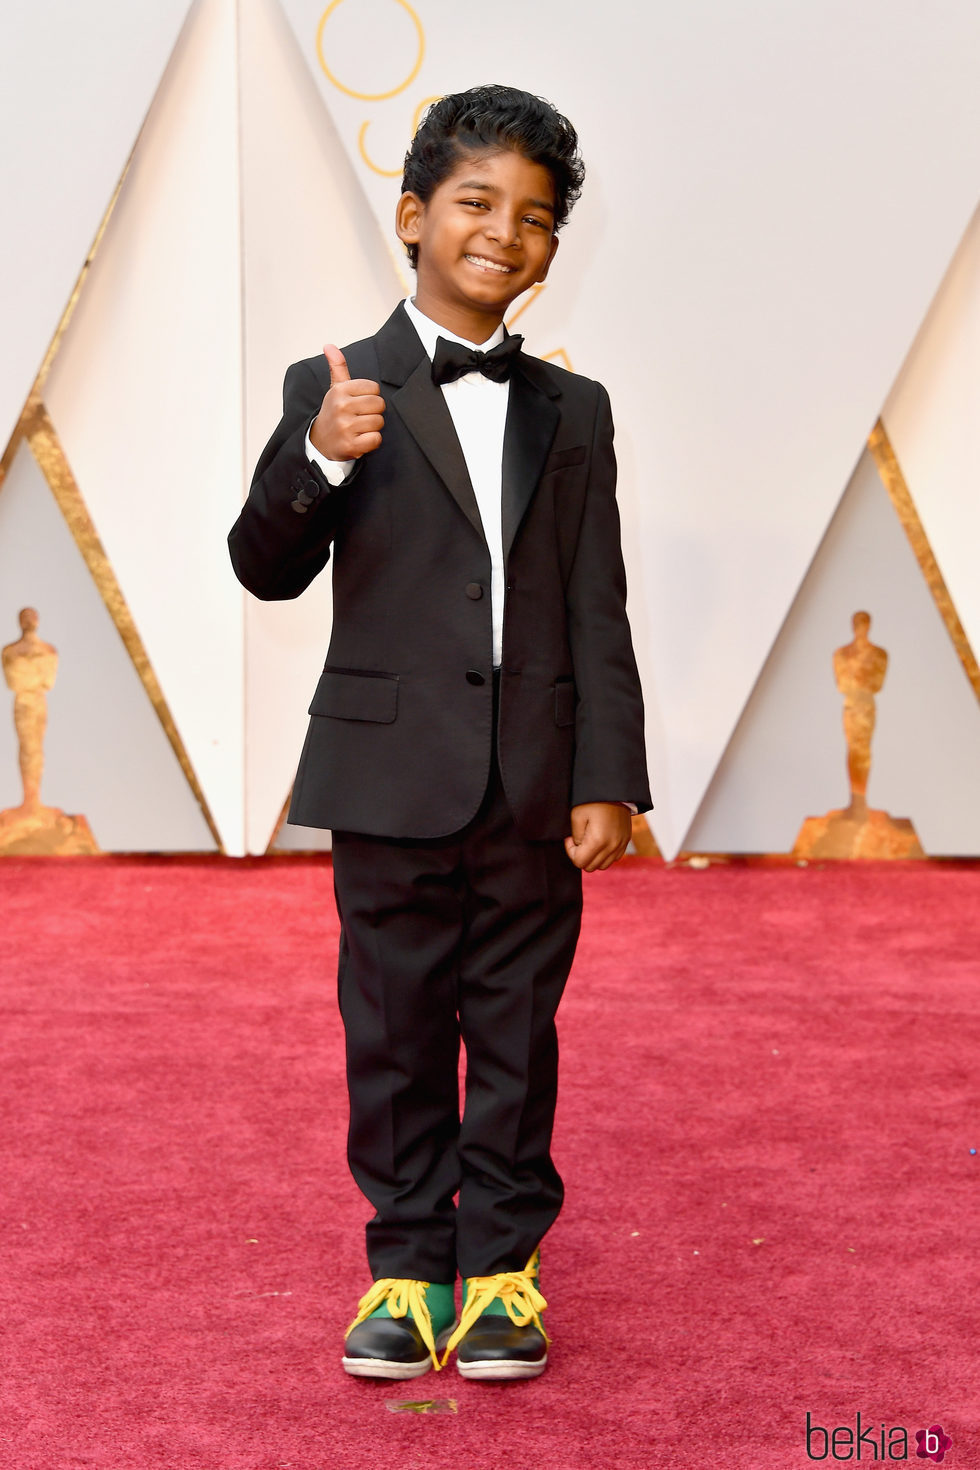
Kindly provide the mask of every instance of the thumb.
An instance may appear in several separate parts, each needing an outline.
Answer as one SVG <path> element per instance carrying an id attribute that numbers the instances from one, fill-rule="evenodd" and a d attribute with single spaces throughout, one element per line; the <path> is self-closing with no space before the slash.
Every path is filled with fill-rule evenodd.
<path id="1" fill-rule="evenodd" d="M 331 377 L 331 387 L 341 382 L 348 382 L 352 379 L 343 354 L 335 345 L 329 344 L 324 346 L 323 351 L 329 366 Z"/>
<path id="2" fill-rule="evenodd" d="M 577 808 L 573 808 L 570 815 L 571 836 L 565 839 L 577 848 L 585 839 L 588 826 L 588 818 Z"/>

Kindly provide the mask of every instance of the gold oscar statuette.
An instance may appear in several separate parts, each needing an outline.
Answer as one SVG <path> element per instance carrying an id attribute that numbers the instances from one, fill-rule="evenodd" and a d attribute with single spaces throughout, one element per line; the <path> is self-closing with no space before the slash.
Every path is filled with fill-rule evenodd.
<path id="1" fill-rule="evenodd" d="M 869 613 L 860 610 L 852 616 L 853 640 L 835 651 L 833 658 L 834 677 L 844 702 L 843 724 L 847 750 L 847 767 L 851 800 L 845 809 L 831 811 L 822 817 L 807 817 L 792 848 L 794 857 L 811 859 L 904 859 L 925 857 L 910 819 L 890 817 L 886 812 L 867 807 L 867 790 L 871 764 L 871 742 L 876 720 L 876 697 L 884 683 L 888 662 L 887 651 L 871 643 L 869 635 L 871 620 Z"/>
<path id="2" fill-rule="evenodd" d="M 18 614 L 22 638 L 2 649 L 2 665 L 5 681 L 14 694 L 14 720 L 18 741 L 23 800 L 19 807 L 0 811 L 0 855 L 56 855 L 97 853 L 99 849 L 84 816 L 71 816 L 41 803 L 40 792 L 44 762 L 43 745 L 47 721 L 47 692 L 54 686 L 58 661 L 57 651 L 37 636 L 38 614 L 33 608 L 25 608 Z"/>

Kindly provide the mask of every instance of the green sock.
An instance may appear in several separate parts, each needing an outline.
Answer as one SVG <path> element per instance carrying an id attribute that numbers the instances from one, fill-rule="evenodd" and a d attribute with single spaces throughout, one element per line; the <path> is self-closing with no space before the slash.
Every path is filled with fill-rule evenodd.
<path id="1" fill-rule="evenodd" d="M 434 1337 L 438 1337 L 440 1333 L 450 1326 L 456 1319 L 455 1298 L 455 1284 L 432 1283 L 424 1295 L 431 1317 Z M 391 1313 L 386 1301 L 372 1313 L 372 1317 L 390 1317 Z"/>

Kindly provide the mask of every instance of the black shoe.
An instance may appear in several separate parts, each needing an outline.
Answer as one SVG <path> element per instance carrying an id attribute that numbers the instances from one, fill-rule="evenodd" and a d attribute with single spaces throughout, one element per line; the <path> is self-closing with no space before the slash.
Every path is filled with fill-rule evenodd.
<path id="1" fill-rule="evenodd" d="M 430 1352 L 423 1341 L 417 1325 L 411 1318 L 376 1317 L 368 1319 L 352 1329 L 346 1339 L 342 1367 L 350 1375 L 395 1379 L 411 1379 L 424 1375 L 434 1366 Z M 455 1326 L 455 1322 L 435 1339 L 436 1351 L 443 1349 Z"/>
<path id="2" fill-rule="evenodd" d="M 414 1280 L 386 1278 L 376 1282 L 359 1303 L 358 1315 L 347 1331 L 342 1367 L 350 1375 L 396 1379 L 411 1379 L 423 1375 L 432 1367 L 439 1368 L 438 1351 L 445 1347 L 456 1326 L 452 1287 Z M 451 1313 L 453 1320 L 439 1328 L 436 1336 L 430 1308 L 434 1308 L 437 1320 L 445 1324 Z"/>
<path id="3" fill-rule="evenodd" d="M 463 1308 L 459 1327 L 448 1341 L 447 1352 L 457 1347 L 457 1366 L 461 1375 L 468 1378 L 491 1380 L 520 1379 L 538 1376 L 546 1368 L 548 1339 L 539 1314 L 548 1306 L 537 1287 L 539 1253 L 536 1248 L 523 1271 L 507 1271 L 484 1277 L 467 1278 L 464 1283 Z"/>
<path id="4" fill-rule="evenodd" d="M 520 1379 L 539 1376 L 546 1367 L 548 1354 L 545 1336 L 532 1324 L 521 1327 L 514 1324 L 508 1316 L 483 1314 L 473 1325 L 459 1343 L 457 1354 L 457 1370 L 466 1378 L 488 1380 Z"/>

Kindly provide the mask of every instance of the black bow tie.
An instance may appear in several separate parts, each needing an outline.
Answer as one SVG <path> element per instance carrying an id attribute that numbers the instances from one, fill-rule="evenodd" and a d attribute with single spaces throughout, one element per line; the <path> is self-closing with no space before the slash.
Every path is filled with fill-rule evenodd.
<path id="1" fill-rule="evenodd" d="M 501 343 L 486 353 L 468 347 L 464 344 L 439 337 L 432 363 L 432 374 L 434 382 L 438 385 L 452 382 L 468 373 L 476 371 L 495 382 L 504 382 L 509 379 L 524 340 L 521 335 L 508 335 Z"/>

